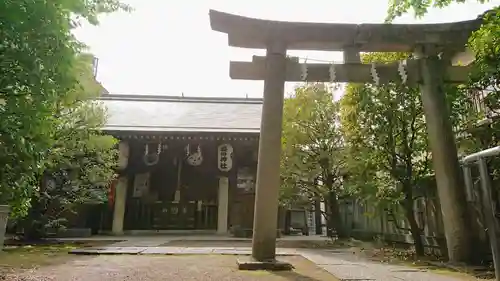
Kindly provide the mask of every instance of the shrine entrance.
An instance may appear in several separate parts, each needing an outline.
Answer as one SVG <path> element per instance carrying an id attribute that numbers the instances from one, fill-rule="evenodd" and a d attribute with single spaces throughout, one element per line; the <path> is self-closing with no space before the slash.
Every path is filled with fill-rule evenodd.
<path id="1" fill-rule="evenodd" d="M 266 57 L 254 56 L 251 62 L 230 62 L 230 77 L 234 79 L 255 80 L 264 80 L 264 101 L 262 113 L 257 175 L 252 255 L 257 261 L 275 260 L 276 218 L 273 214 L 277 214 L 280 179 L 280 164 L 281 132 L 285 81 L 374 83 L 402 83 L 420 86 L 439 195 L 446 233 L 449 259 L 455 261 L 462 260 L 468 257 L 470 249 L 467 234 L 467 207 L 457 156 L 457 150 L 448 111 L 443 83 L 461 83 L 467 81 L 470 66 L 452 66 L 453 57 L 462 52 L 471 33 L 480 27 L 481 20 L 442 24 L 409 25 L 387 24 L 339 24 L 284 22 L 254 19 L 210 10 L 210 23 L 213 30 L 228 34 L 228 46 L 243 48 L 266 49 Z M 344 64 L 315 64 L 301 63 L 296 59 L 287 57 L 287 50 L 343 51 L 344 55 Z M 360 52 L 406 52 L 414 54 L 414 59 L 390 64 L 363 64 L 360 59 Z"/>
<path id="2" fill-rule="evenodd" d="M 146 140 L 129 141 L 131 156 L 129 166 L 132 176 L 129 181 L 131 193 L 128 200 L 125 216 L 125 229 L 138 230 L 192 230 L 196 229 L 215 230 L 217 226 L 218 188 L 218 176 L 216 162 L 216 144 L 200 140 L 192 140 L 182 139 Z"/>
<path id="3" fill-rule="evenodd" d="M 205 133 L 182 133 L 157 135 L 149 133 L 127 135 L 115 133 L 116 137 L 121 139 L 120 146 L 128 146 L 120 154 L 127 162 L 121 164 L 120 175 L 121 182 L 117 185 L 113 196 L 122 198 L 122 200 L 113 199 L 115 204 L 111 205 L 113 220 L 113 233 L 120 234 L 117 230 L 120 226 L 125 233 L 156 231 L 198 230 L 213 233 L 227 234 L 231 225 L 247 226 L 248 217 L 253 218 L 253 210 L 242 209 L 250 200 L 253 204 L 253 196 L 243 196 L 253 194 L 255 174 L 257 143 L 258 138 L 256 134 L 224 133 L 209 134 Z M 120 219 L 117 212 L 123 212 L 123 226 L 119 225 Z"/>

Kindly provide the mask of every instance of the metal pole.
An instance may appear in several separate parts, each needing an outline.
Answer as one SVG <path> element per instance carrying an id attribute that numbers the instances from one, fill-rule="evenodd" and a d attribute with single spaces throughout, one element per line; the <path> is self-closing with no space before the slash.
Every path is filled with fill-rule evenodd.
<path id="1" fill-rule="evenodd" d="M 478 163 L 481 180 L 481 192 L 483 204 L 484 216 L 491 246 L 494 266 L 495 270 L 496 281 L 500 281 L 500 245 L 498 239 L 498 224 L 495 217 L 494 208 L 491 192 L 492 185 L 486 161 L 484 158 L 479 158 Z"/>
<path id="2" fill-rule="evenodd" d="M 473 202 L 474 200 L 474 187 L 471 172 L 471 167 L 467 165 L 463 165 L 462 170 L 463 168 L 465 186 L 466 190 L 466 198 L 468 202 Z"/>
<path id="3" fill-rule="evenodd" d="M 500 146 L 496 146 L 498 147 L 495 147 L 483 150 L 476 153 L 474 153 L 463 158 L 461 162 L 465 164 L 474 162 L 480 160 L 481 158 L 485 158 L 498 155 L 500 154 Z"/>

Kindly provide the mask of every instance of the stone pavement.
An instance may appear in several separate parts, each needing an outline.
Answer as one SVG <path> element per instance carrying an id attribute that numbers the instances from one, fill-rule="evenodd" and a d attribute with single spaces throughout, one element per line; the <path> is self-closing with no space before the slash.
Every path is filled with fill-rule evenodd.
<path id="1" fill-rule="evenodd" d="M 405 266 L 391 265 L 374 262 L 363 259 L 355 255 L 351 252 L 345 249 L 337 250 L 301 249 L 277 249 L 277 257 L 287 255 L 299 255 L 309 260 L 341 280 L 348 281 L 425 281 L 457 281 L 462 279 L 437 274 L 423 270 Z M 207 247 L 169 247 L 147 246 L 127 246 L 123 241 L 107 247 L 97 247 L 85 249 L 77 249 L 69 252 L 75 254 L 85 254 L 89 255 L 112 254 L 147 255 L 208 255 L 212 254 L 229 255 L 251 255 L 251 248 L 247 247 L 219 247 L 215 248 Z M 149 244 L 155 244 L 151 240 Z"/>
<path id="2" fill-rule="evenodd" d="M 150 247 L 163 245 L 168 243 L 168 242 L 181 240 L 184 241 L 226 241 L 230 242 L 235 241 L 252 241 L 248 238 L 243 238 L 231 237 L 224 235 L 141 235 L 119 236 L 114 236 L 98 235 L 96 236 L 77 238 L 58 238 L 58 240 L 65 241 L 75 241 L 73 240 L 83 241 L 87 240 L 94 241 L 98 240 L 103 241 L 114 241 L 119 240 L 120 242 L 113 243 L 113 246 L 120 247 Z M 318 235 L 312 235 L 308 236 L 285 236 L 277 239 L 281 241 L 324 241 L 328 239 L 327 237 Z"/>
<path id="3" fill-rule="evenodd" d="M 341 280 L 353 280 L 388 281 L 455 281 L 464 280 L 458 278 L 434 273 L 421 269 L 398 265 L 391 265 L 367 260 L 359 257 L 346 250 L 299 250 L 300 254 L 322 268 Z"/>

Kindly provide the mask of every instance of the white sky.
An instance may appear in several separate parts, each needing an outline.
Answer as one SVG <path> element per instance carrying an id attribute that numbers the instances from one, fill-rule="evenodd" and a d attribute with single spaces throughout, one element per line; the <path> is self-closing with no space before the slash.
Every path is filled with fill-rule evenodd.
<path id="1" fill-rule="evenodd" d="M 228 47 L 226 35 L 210 30 L 208 11 L 212 9 L 252 17 L 277 20 L 346 23 L 381 23 L 385 17 L 387 8 L 387 0 L 311 0 L 305 1 L 277 0 L 255 1 L 216 0 L 123 0 L 136 9 L 131 13 L 117 13 L 101 17 L 101 24 L 97 27 L 85 25 L 75 31 L 76 36 L 90 47 L 90 51 L 99 58 L 98 79 L 112 94 L 144 94 L 197 96 L 240 97 L 262 97 L 262 82 L 231 80 L 229 76 L 229 60 L 250 60 L 252 55 L 265 53 L 260 50 L 237 49 Z M 475 0 L 471 0 L 465 4 L 457 4 L 442 10 L 434 9 L 422 20 L 415 20 L 412 15 L 407 15 L 397 20 L 398 23 L 430 23 L 447 22 L 472 19 L 484 11 L 494 6 L 500 5 L 500 0 L 494 0 L 487 4 L 477 4 Z M 329 52 L 289 52 L 290 55 L 314 59 L 342 61 L 341 53 Z M 294 85 L 287 85 L 287 91 L 291 91 Z"/>

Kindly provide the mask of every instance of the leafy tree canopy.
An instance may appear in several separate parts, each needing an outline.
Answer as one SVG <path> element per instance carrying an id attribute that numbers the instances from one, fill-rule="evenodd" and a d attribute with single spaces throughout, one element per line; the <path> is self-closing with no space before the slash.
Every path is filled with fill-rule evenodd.
<path id="1" fill-rule="evenodd" d="M 324 202 L 327 208 L 325 215 L 330 230 L 335 229 L 340 237 L 343 233 L 339 214 L 338 199 L 347 193 L 343 185 L 345 160 L 343 139 L 339 119 L 339 104 L 333 100 L 332 91 L 322 84 L 307 84 L 303 87 L 298 87 L 293 95 L 285 100 L 282 143 L 281 172 L 282 181 L 281 196 L 282 203 L 295 205 L 302 203 L 311 203 L 318 200 Z"/>
<path id="2" fill-rule="evenodd" d="M 341 101 L 341 113 L 342 127 L 349 153 L 348 164 L 349 179 L 348 184 L 354 187 L 362 196 L 376 205 L 382 210 L 389 211 L 401 209 L 410 225 L 410 231 L 415 237 L 417 254 L 424 255 L 424 249 L 420 237 L 421 231 L 417 225 L 413 210 L 415 198 L 425 195 L 433 172 L 421 95 L 419 88 L 405 85 L 392 83 L 381 85 L 350 83 Z M 452 112 L 452 123 L 456 126 L 468 120 L 463 116 L 470 106 L 467 102 L 466 93 L 461 87 L 447 86 L 448 101 Z M 407 59 L 410 54 L 398 53 L 370 53 L 362 56 L 362 60 L 366 63 L 375 62 L 381 63 Z"/>
<path id="3" fill-rule="evenodd" d="M 421 17 L 427 13 L 429 8 L 435 7 L 439 8 L 443 8 L 453 3 L 466 3 L 468 0 L 389 0 L 389 6 L 386 21 L 390 22 L 396 18 L 412 10 L 416 17 Z M 488 0 L 477 0 L 477 2 L 482 3 L 490 2 Z"/>
<path id="4" fill-rule="evenodd" d="M 60 101 L 66 99 L 66 95 L 78 87 L 76 57 L 83 46 L 72 36 L 71 29 L 82 20 L 87 20 L 94 25 L 98 23 L 97 16 L 102 13 L 131 9 L 116 0 L 39 0 L 28 0 L 12 1 L 0 1 L 0 121 L 0 199 L 0 203 L 7 203 L 13 208 L 13 215 L 21 215 L 26 212 L 30 195 L 37 184 L 37 175 L 44 171 L 47 164 L 47 153 L 55 144 L 55 135 L 64 121 L 54 114 L 60 106 Z"/>
<path id="5" fill-rule="evenodd" d="M 33 191 L 28 216 L 22 219 L 25 238 L 30 239 L 45 237 L 47 229 L 57 229 L 65 226 L 65 216 L 73 211 L 84 203 L 101 203 L 107 199 L 108 183 L 113 179 L 118 158 L 116 147 L 117 141 L 111 136 L 103 135 L 100 131 L 105 121 L 105 112 L 103 106 L 91 99 L 98 96 L 104 89 L 93 79 L 92 56 L 86 54 L 82 54 L 77 57 L 77 63 L 75 68 L 80 86 L 76 88 L 59 101 L 59 107 L 55 113 L 60 121 L 57 132 L 54 136 L 54 145 L 46 155 L 47 163 L 46 169 L 38 176 L 40 186 Z"/>

